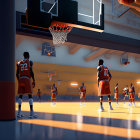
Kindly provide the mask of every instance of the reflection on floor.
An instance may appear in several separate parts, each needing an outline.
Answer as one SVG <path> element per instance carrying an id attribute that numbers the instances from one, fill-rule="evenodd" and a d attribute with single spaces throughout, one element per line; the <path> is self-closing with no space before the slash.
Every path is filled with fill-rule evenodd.
<path id="1" fill-rule="evenodd" d="M 22 109 L 25 116 L 21 119 L 17 119 L 16 121 L 8 122 L 0 122 L 0 131 L 1 129 L 0 138 L 2 140 L 46 140 L 83 140 L 87 139 L 88 140 L 92 139 L 98 140 L 102 139 L 109 140 L 123 140 L 140 139 L 140 103 L 136 102 L 136 107 L 129 107 L 127 102 L 126 104 L 120 103 L 118 107 L 114 106 L 117 104 L 112 103 L 114 110 L 110 111 L 108 109 L 108 103 L 104 103 L 105 112 L 98 112 L 99 103 L 95 103 L 88 102 L 80 107 L 80 103 L 66 103 L 60 102 L 53 106 L 49 103 L 39 102 L 34 103 L 34 111 L 40 116 L 36 119 L 28 119 L 29 111 L 29 105 L 27 102 L 22 104 Z M 17 110 L 17 103 L 16 108 Z"/>

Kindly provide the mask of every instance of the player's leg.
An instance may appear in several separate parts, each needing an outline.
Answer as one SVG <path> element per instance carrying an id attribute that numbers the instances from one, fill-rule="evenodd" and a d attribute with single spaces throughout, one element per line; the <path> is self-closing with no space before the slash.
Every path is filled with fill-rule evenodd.
<path id="1" fill-rule="evenodd" d="M 86 105 L 85 99 L 85 95 L 83 99 L 84 105 Z"/>
<path id="2" fill-rule="evenodd" d="M 113 109 L 111 105 L 111 96 L 109 94 L 108 96 L 109 108 L 110 110 L 114 110 Z"/>
<path id="3" fill-rule="evenodd" d="M 100 96 L 100 106 L 99 111 L 102 112 L 104 111 L 103 104 L 103 96 Z"/>
<path id="4" fill-rule="evenodd" d="M 34 114 L 33 107 L 33 99 L 31 94 L 28 95 L 29 99 L 30 111 L 30 116 L 29 117 L 31 118 L 36 117 L 38 116 Z"/>
<path id="5" fill-rule="evenodd" d="M 132 99 L 133 105 L 134 107 L 135 105 L 135 99 L 134 98 Z"/>
<path id="6" fill-rule="evenodd" d="M 18 102 L 18 110 L 17 117 L 22 117 L 23 115 L 22 116 L 21 111 L 22 99 L 23 95 L 19 95 Z"/>
<path id="7" fill-rule="evenodd" d="M 116 98 L 117 102 L 117 106 L 119 106 L 118 102 L 119 96 L 118 92 L 117 95 L 117 100 Z"/>
<path id="8" fill-rule="evenodd" d="M 132 101 L 131 97 L 129 97 L 129 101 L 128 105 L 131 106 L 132 105 Z"/>
<path id="9" fill-rule="evenodd" d="M 133 106 L 135 106 L 135 94 L 133 92 L 132 98 Z"/>
<path id="10" fill-rule="evenodd" d="M 56 105 L 56 98 L 53 99 L 54 105 Z"/>
<path id="11" fill-rule="evenodd" d="M 41 102 L 41 95 L 39 95 L 39 99 Z"/>
<path id="12" fill-rule="evenodd" d="M 82 91 L 80 94 L 80 107 L 82 104 Z"/>
<path id="13" fill-rule="evenodd" d="M 38 93 L 38 102 L 40 100 L 39 95 Z"/>
<path id="14" fill-rule="evenodd" d="M 39 95 L 38 93 L 37 97 L 38 95 L 38 102 L 40 100 Z"/>
<path id="15" fill-rule="evenodd" d="M 126 98 L 125 94 L 123 99 L 124 105 L 125 103 L 125 98 Z"/>
<path id="16" fill-rule="evenodd" d="M 116 98 L 116 106 L 120 105 L 118 103 L 118 98 Z"/>

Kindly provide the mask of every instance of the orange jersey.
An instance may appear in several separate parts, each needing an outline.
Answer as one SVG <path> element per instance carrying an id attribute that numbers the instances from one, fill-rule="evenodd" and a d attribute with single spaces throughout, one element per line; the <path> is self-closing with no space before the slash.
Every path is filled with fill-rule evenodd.
<path id="1" fill-rule="evenodd" d="M 109 79 L 109 72 L 108 68 L 102 65 L 100 65 L 97 69 L 99 70 L 98 77 L 99 81 L 102 80 Z"/>
<path id="2" fill-rule="evenodd" d="M 41 94 L 40 90 L 38 93 L 37 91 L 37 95 L 40 96 Z"/>
<path id="3" fill-rule="evenodd" d="M 29 77 L 30 78 L 31 78 L 30 69 L 30 63 L 29 59 L 26 59 L 18 62 L 19 73 L 20 77 L 25 76 Z"/>
<path id="4" fill-rule="evenodd" d="M 129 99 L 134 99 L 135 93 L 135 91 L 134 86 L 130 86 L 129 89 Z"/>
<path id="5" fill-rule="evenodd" d="M 81 86 L 80 89 L 80 91 L 86 93 L 86 89 L 85 86 Z"/>
<path id="6" fill-rule="evenodd" d="M 115 87 L 114 92 L 114 93 L 118 93 L 118 87 Z"/>
<path id="7" fill-rule="evenodd" d="M 134 93 L 135 91 L 134 92 L 134 87 L 129 87 L 129 93 Z"/>
<path id="8" fill-rule="evenodd" d="M 51 92 L 57 94 L 57 88 L 56 87 L 52 87 Z"/>

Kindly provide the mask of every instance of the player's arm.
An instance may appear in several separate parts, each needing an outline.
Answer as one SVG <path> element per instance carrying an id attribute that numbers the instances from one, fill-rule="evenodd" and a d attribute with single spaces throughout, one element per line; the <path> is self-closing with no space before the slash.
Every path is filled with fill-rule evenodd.
<path id="1" fill-rule="evenodd" d="M 81 94 L 82 89 L 81 91 L 82 87 L 81 85 L 79 89 L 80 89 L 80 92 L 79 93 Z"/>
<path id="2" fill-rule="evenodd" d="M 116 87 L 114 90 L 114 93 L 116 93 Z"/>
<path id="3" fill-rule="evenodd" d="M 133 85 L 134 96 L 135 94 L 135 89 Z"/>
<path id="4" fill-rule="evenodd" d="M 98 87 L 99 85 L 100 77 L 101 67 L 99 65 L 97 68 L 98 73 L 97 71 L 97 75 Z"/>
<path id="5" fill-rule="evenodd" d="M 33 80 L 34 81 L 35 81 L 34 74 L 32 66 L 33 66 L 33 62 L 31 60 L 30 62 L 30 73 Z"/>
<path id="6" fill-rule="evenodd" d="M 33 86 L 34 88 L 35 86 L 35 81 L 34 74 L 32 66 L 33 66 L 33 62 L 31 60 L 30 62 L 30 73 L 33 80 L 33 84 L 32 82 Z"/>
<path id="7" fill-rule="evenodd" d="M 112 76 L 109 70 L 108 69 L 109 81 L 110 81 L 112 77 Z"/>
<path id="8" fill-rule="evenodd" d="M 17 68 L 16 75 L 18 81 L 19 79 L 19 65 L 17 63 Z"/>
<path id="9" fill-rule="evenodd" d="M 56 95 L 58 95 L 58 91 L 56 87 Z"/>

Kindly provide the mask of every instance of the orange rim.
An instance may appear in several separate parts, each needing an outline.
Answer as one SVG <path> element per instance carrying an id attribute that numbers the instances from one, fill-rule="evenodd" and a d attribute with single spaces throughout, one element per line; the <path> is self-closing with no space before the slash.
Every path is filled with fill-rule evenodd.
<path id="1" fill-rule="evenodd" d="M 57 32 L 62 31 L 71 31 L 72 27 L 70 24 L 57 21 L 53 21 L 51 24 L 49 29 Z"/>

